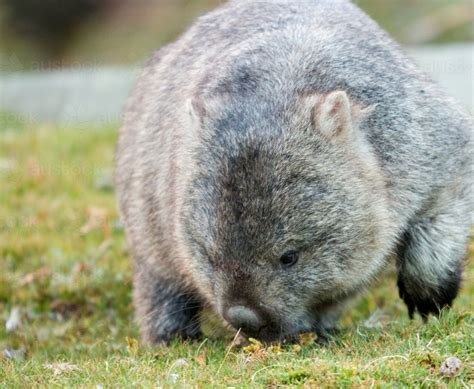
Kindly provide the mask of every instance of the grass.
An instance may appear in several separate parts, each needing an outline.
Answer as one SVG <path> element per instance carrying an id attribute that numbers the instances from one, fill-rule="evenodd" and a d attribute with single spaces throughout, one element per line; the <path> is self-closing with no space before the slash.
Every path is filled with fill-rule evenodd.
<path id="1" fill-rule="evenodd" d="M 199 343 L 176 342 L 167 348 L 146 348 L 139 343 L 131 301 L 131 270 L 123 234 L 118 223 L 114 194 L 107 182 L 112 167 L 116 128 L 81 128 L 71 129 L 31 126 L 7 116 L 0 124 L 0 353 L 0 388 L 58 386 L 105 387 L 207 387 L 302 386 L 354 388 L 365 387 L 468 387 L 473 385 L 474 321 L 473 308 L 474 286 L 473 249 L 466 267 L 464 287 L 453 309 L 425 325 L 419 319 L 409 321 L 402 303 L 398 297 L 393 277 L 386 278 L 344 318 L 342 333 L 333 344 L 323 348 L 308 340 L 301 345 L 287 345 L 265 348 L 256 343 L 251 348 L 231 347 L 229 338 L 210 337 Z M 459 357 L 464 367 L 458 376 L 450 378 L 441 374 L 440 367 L 449 356 Z M 15 306 L 21 310 L 21 326 L 8 333 L 5 324 Z"/>

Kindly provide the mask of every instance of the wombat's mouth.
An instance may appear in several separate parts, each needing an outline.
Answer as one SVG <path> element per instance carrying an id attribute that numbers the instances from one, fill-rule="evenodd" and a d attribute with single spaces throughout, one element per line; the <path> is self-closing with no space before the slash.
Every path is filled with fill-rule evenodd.
<path id="1" fill-rule="evenodd" d="M 268 308 L 262 308 L 261 304 L 256 309 L 255 305 L 245 304 L 240 302 L 229 305 L 224 305 L 221 310 L 221 313 L 226 322 L 236 330 L 240 331 L 240 333 L 248 338 L 254 338 L 264 342 L 272 343 L 275 342 L 286 342 L 291 343 L 299 340 L 299 334 L 312 331 L 311 327 L 312 321 L 299 317 L 294 317 L 292 321 L 287 321 L 277 315 Z"/>
<path id="2" fill-rule="evenodd" d="M 287 328 L 281 323 L 274 322 L 260 328 L 257 330 L 253 330 L 250 328 L 237 328 L 244 337 L 256 339 L 264 343 L 299 343 L 301 334 L 318 331 L 316 329 L 306 328 L 300 328 L 296 326 L 291 326 Z"/>

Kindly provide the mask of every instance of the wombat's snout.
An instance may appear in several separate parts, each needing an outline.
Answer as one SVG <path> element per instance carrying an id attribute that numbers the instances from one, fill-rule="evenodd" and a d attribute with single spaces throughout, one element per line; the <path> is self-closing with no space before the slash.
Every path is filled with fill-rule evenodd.
<path id="1" fill-rule="evenodd" d="M 239 305 L 234 305 L 227 308 L 224 312 L 224 317 L 233 327 L 237 329 L 241 329 L 246 335 L 255 335 L 259 333 L 262 328 L 266 325 L 265 321 L 261 315 L 255 310 L 251 308 L 245 306 Z"/>

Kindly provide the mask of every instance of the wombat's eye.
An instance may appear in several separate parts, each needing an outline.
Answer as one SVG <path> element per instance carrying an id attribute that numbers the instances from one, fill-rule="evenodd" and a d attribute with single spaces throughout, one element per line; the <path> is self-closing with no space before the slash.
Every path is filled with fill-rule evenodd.
<path id="1" fill-rule="evenodd" d="M 293 266 L 298 261 L 299 255 L 297 251 L 292 250 L 283 254 L 280 258 L 280 262 L 283 267 L 287 268 Z"/>

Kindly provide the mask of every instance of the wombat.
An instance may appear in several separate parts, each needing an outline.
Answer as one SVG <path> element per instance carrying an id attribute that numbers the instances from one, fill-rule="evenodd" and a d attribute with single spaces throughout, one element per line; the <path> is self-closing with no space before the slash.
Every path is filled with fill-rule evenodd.
<path id="1" fill-rule="evenodd" d="M 323 335 L 332 330 L 348 301 L 362 292 L 396 258 L 399 294 L 407 305 L 410 317 L 417 311 L 424 318 L 450 305 L 457 294 L 471 228 L 471 149 L 471 118 L 417 67 L 376 23 L 348 0 L 233 0 L 201 18 L 177 41 L 159 50 L 146 65 L 126 109 L 117 150 L 116 175 L 120 209 L 134 262 L 134 299 L 144 341 L 164 345 L 175 337 L 194 338 L 201 336 L 199 318 L 202 308 L 210 308 L 241 333 L 266 341 L 286 339 L 311 330 Z"/>

